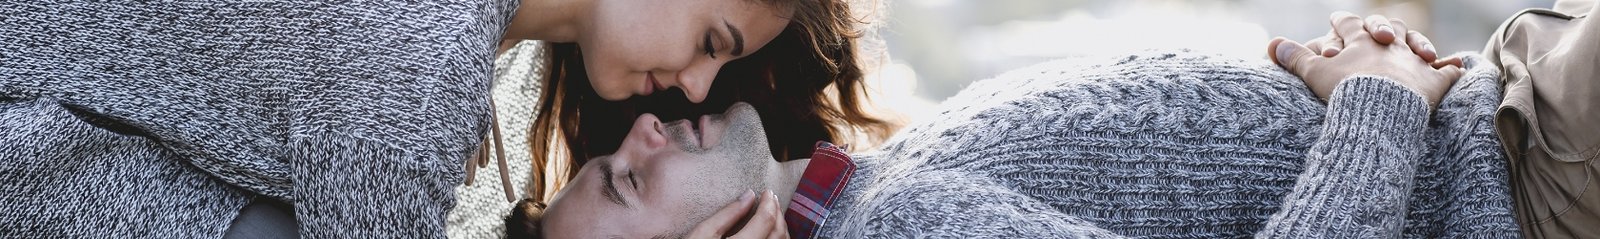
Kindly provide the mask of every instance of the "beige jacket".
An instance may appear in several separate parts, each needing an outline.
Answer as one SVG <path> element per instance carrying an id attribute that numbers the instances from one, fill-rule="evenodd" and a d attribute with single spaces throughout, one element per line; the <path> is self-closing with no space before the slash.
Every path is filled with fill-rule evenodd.
<path id="1" fill-rule="evenodd" d="M 1559 1 L 1555 9 L 1527 9 L 1507 20 L 1491 38 L 1484 52 L 1487 58 L 1502 69 L 1505 96 L 1496 116 L 1496 127 L 1504 149 L 1508 152 L 1513 194 L 1518 220 L 1527 238 L 1600 238 L 1600 160 L 1595 159 L 1600 156 L 1600 23 L 1589 21 L 1590 16 L 1600 13 L 1595 1 Z"/>

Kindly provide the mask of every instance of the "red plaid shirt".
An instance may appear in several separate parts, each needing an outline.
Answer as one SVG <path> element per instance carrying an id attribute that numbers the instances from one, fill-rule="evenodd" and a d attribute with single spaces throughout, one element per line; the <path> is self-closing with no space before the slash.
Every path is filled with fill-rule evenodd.
<path id="1" fill-rule="evenodd" d="M 856 165 L 842 149 L 824 141 L 819 141 L 811 159 L 798 184 L 794 195 L 785 214 L 785 218 L 791 238 L 815 238 L 818 231 L 824 223 L 830 208 L 839 194 L 843 192 L 850 178 L 856 170 Z"/>

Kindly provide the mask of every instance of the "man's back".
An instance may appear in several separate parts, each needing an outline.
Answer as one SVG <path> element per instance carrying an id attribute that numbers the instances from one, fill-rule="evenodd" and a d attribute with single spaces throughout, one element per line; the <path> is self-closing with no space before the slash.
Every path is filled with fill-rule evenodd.
<path id="1" fill-rule="evenodd" d="M 991 235 L 1178 237 L 1240 237 L 1258 233 L 1279 210 L 1304 172 L 1307 153 L 1320 137 L 1326 109 L 1297 78 L 1269 63 L 1224 59 L 1186 52 L 1152 52 L 1120 58 L 1097 65 L 1060 61 L 1022 69 L 976 84 L 946 102 L 938 121 L 915 124 L 876 152 L 857 157 L 861 168 L 825 225 L 825 232 L 840 237 L 982 236 Z M 1502 160 L 1489 123 L 1499 91 L 1492 72 L 1476 68 L 1458 82 L 1428 125 L 1426 154 L 1417 164 L 1409 200 L 1404 224 L 1406 237 L 1514 236 Z"/>

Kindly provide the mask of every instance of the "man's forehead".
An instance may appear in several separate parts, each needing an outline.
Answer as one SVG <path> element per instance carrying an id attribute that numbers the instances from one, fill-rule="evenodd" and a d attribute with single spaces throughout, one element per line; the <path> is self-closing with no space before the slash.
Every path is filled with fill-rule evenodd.
<path id="1" fill-rule="evenodd" d="M 605 207 L 609 204 L 599 197 L 599 186 L 591 174 L 599 157 L 585 164 L 576 177 L 560 190 L 548 206 L 547 212 L 542 222 L 544 233 L 549 238 L 625 238 L 619 236 L 617 225 L 626 225 L 626 222 L 614 221 L 614 217 L 618 213 Z"/>

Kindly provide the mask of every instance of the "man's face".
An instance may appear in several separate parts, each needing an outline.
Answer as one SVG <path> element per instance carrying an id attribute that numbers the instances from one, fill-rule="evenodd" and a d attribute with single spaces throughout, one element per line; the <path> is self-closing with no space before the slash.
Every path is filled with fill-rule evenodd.
<path id="1" fill-rule="evenodd" d="M 616 154 L 591 159 L 551 202 L 543 218 L 543 234 L 553 238 L 639 238 L 676 237 L 711 215 L 717 209 L 734 201 L 746 191 L 762 192 L 776 187 L 779 166 L 770 154 L 758 115 L 750 105 L 738 102 L 721 115 L 708 115 L 699 119 L 697 131 L 694 122 L 683 120 L 662 124 L 655 116 L 647 114 L 638 118 Z"/>

